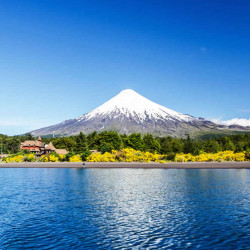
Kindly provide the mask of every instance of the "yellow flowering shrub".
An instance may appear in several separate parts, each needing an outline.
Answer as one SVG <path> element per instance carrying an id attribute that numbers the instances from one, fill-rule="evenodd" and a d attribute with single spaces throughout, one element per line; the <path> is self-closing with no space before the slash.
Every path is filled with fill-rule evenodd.
<path id="1" fill-rule="evenodd" d="M 116 161 L 115 156 L 115 155 L 116 154 L 112 153 L 105 152 L 102 156 L 102 160 L 105 162 L 112 162 Z"/>
<path id="2" fill-rule="evenodd" d="M 104 154 L 98 153 L 91 154 L 87 159 L 88 162 L 113 162 L 117 161 L 128 162 L 159 162 L 162 160 L 163 156 L 159 154 L 155 154 L 148 152 L 143 152 L 129 148 L 125 148 L 127 149 L 123 149 L 120 151 L 112 150 L 112 152 L 111 153 L 105 152 Z"/>
<path id="3" fill-rule="evenodd" d="M 59 158 L 54 155 L 48 155 L 50 156 L 44 155 L 42 155 L 39 160 L 41 162 L 58 162 L 59 160 Z"/>
<path id="4" fill-rule="evenodd" d="M 6 158 L 6 163 L 17 162 L 23 162 L 24 158 L 24 156 L 22 155 L 15 155 L 17 156 L 13 156 Z"/>
<path id="5" fill-rule="evenodd" d="M 50 155 L 49 156 L 48 160 L 49 158 L 49 162 L 58 162 L 59 160 L 60 159 L 56 156 L 52 154 Z"/>
<path id="6" fill-rule="evenodd" d="M 200 162 L 209 161 L 208 154 L 204 153 L 203 153 L 199 155 L 194 158 L 196 160 L 194 161 Z"/>
<path id="7" fill-rule="evenodd" d="M 167 161 L 163 160 L 158 161 L 163 164 L 166 163 L 166 162 Z"/>
<path id="8" fill-rule="evenodd" d="M 145 161 L 143 153 L 137 150 L 132 149 L 128 148 L 126 149 L 121 150 L 121 155 L 120 153 L 119 161 L 132 162 L 136 161 L 137 162 L 141 162 Z"/>
<path id="9" fill-rule="evenodd" d="M 103 154 L 99 153 L 93 153 L 87 157 L 87 162 L 146 162 L 144 163 L 153 162 L 166 163 L 165 158 L 166 160 L 166 155 L 161 155 L 157 153 L 143 152 L 129 148 L 118 151 L 114 150 L 113 149 L 111 153 L 107 152 Z M 229 151 L 221 151 L 217 153 L 211 153 L 201 152 L 201 154 L 195 156 L 189 153 L 189 154 L 180 153 L 175 155 L 174 162 L 203 162 L 216 161 L 220 162 L 225 161 L 247 161 L 249 153 L 244 152 L 236 153 L 233 151 L 227 150 Z M 23 161 L 31 162 L 36 161 L 36 156 L 32 153 L 24 155 L 21 154 L 11 155 L 3 159 L 6 163 L 15 162 L 25 162 Z M 66 160 L 66 156 L 61 154 L 62 155 L 56 155 L 53 154 L 49 155 L 44 155 L 40 157 L 39 162 L 57 162 Z M 69 162 L 82 162 L 81 155 L 74 155 L 69 158 Z"/>
<path id="10" fill-rule="evenodd" d="M 185 162 L 185 159 L 184 154 L 176 154 L 175 159 L 176 162 Z"/>
<path id="11" fill-rule="evenodd" d="M 105 152 L 104 154 L 98 153 L 91 154 L 91 155 L 87 157 L 87 161 L 92 162 L 112 162 L 116 161 L 116 151 L 114 151 L 111 153 Z"/>
<path id="12" fill-rule="evenodd" d="M 59 159 L 60 161 L 64 161 L 66 157 L 65 156 L 64 154 L 59 154 Z"/>
<path id="13" fill-rule="evenodd" d="M 90 162 L 101 162 L 102 154 L 98 153 L 92 153 L 91 155 L 87 157 L 87 161 Z"/>
<path id="14" fill-rule="evenodd" d="M 75 155 L 69 158 L 69 162 L 82 162 L 81 156 L 79 155 Z"/>
<path id="15" fill-rule="evenodd" d="M 39 161 L 42 162 L 48 162 L 49 160 L 47 156 L 45 155 L 44 155 L 40 157 Z"/>
<path id="16" fill-rule="evenodd" d="M 190 154 L 186 154 L 180 153 L 182 154 L 176 154 L 175 159 L 176 162 L 185 162 L 190 161 L 197 162 L 216 161 L 244 161 L 246 160 L 245 153 L 235 153 L 232 151 L 220 151 L 222 152 L 214 153 L 206 153 L 204 152 L 199 155 L 195 156 L 193 156 Z"/>
<path id="17" fill-rule="evenodd" d="M 180 153 L 181 154 L 176 154 L 175 159 L 176 162 L 183 162 L 196 161 L 196 160 L 195 156 L 194 156 L 189 153 L 188 154 Z"/>
<path id="18" fill-rule="evenodd" d="M 234 158 L 235 161 L 244 161 L 245 159 L 245 153 L 235 153 Z"/>
<path id="19" fill-rule="evenodd" d="M 28 155 L 25 159 L 25 161 L 32 162 L 36 161 L 36 159 L 34 154 L 28 154 Z"/>

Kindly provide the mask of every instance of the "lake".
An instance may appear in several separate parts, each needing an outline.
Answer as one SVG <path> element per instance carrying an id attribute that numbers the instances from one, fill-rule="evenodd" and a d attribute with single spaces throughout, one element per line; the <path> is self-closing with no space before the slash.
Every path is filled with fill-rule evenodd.
<path id="1" fill-rule="evenodd" d="M 78 248 L 99 249 L 119 249 L 123 248 L 144 249 L 181 249 L 185 248 L 216 249 L 247 249 L 250 241 L 250 170 L 246 169 L 237 170 L 233 169 L 137 169 L 37 169 L 0 169 L 0 249 L 74 249 Z"/>

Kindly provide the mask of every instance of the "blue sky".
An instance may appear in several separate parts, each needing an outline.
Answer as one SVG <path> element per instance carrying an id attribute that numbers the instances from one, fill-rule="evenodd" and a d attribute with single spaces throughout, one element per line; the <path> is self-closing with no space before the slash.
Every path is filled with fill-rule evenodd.
<path id="1" fill-rule="evenodd" d="M 236 118 L 246 122 L 250 117 L 250 103 L 249 99 L 250 85 L 250 1 L 175 0 L 148 0 L 140 1 L 134 0 L 92 1 L 78 0 L 1 0 L 0 6 L 0 132 L 9 135 L 24 133 L 30 130 L 57 123 L 67 119 L 74 118 L 90 111 L 124 89 L 130 88 L 160 104 L 177 111 L 195 116 L 226 121 Z"/>

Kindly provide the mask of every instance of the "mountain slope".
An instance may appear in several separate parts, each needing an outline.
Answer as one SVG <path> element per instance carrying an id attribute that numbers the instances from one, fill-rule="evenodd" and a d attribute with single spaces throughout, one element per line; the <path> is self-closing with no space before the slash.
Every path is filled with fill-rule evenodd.
<path id="1" fill-rule="evenodd" d="M 51 126 L 32 131 L 33 136 L 55 134 L 62 135 L 70 135 L 77 134 L 81 131 L 87 134 L 96 131 L 113 130 L 122 133 L 129 134 L 135 132 L 146 133 L 150 133 L 161 136 L 161 135 L 182 136 L 188 133 L 192 135 L 201 132 L 210 133 L 215 131 L 230 130 L 227 126 L 218 125 L 206 120 L 188 115 L 182 114 L 155 103 L 140 95 L 132 90 L 128 89 L 121 92 L 119 94 L 92 111 L 77 118 L 65 121 L 61 123 Z"/>

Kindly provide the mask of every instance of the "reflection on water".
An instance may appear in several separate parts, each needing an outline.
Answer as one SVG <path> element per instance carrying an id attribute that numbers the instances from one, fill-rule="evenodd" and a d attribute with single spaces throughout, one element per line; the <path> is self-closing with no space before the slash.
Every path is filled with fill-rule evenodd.
<path id="1" fill-rule="evenodd" d="M 19 248 L 33 248 L 48 249 L 48 247 L 61 249 L 90 247 L 95 249 L 136 248 L 186 248 L 184 247 L 207 249 L 246 249 L 250 240 L 250 207 L 249 203 L 250 193 L 250 170 L 224 170 L 194 169 L 190 170 L 144 169 L 0 169 L 0 196 L 1 200 L 0 209 L 0 249 Z"/>

